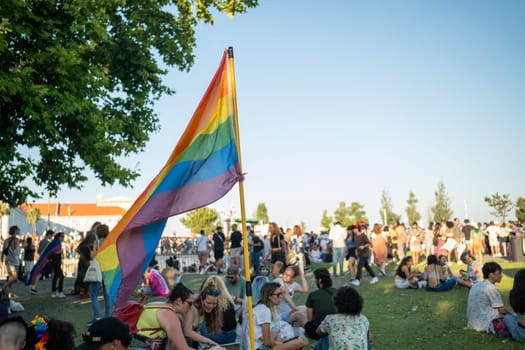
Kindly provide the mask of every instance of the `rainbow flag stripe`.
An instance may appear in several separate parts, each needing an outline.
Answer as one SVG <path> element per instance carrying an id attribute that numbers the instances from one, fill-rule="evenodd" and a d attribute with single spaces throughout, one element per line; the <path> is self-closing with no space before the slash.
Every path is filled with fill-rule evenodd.
<path id="1" fill-rule="evenodd" d="M 154 254 L 168 217 L 208 205 L 223 197 L 241 178 L 239 159 L 234 127 L 234 98 L 233 69 L 232 60 L 225 51 L 219 67 L 187 127 L 165 165 L 103 242 L 96 256 L 100 264 L 105 285 L 118 310 L 130 297 Z"/>

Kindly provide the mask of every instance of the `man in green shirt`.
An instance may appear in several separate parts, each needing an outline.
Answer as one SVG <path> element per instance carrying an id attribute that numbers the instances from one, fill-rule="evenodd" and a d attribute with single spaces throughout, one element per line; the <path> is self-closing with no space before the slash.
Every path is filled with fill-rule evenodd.
<path id="1" fill-rule="evenodd" d="M 335 290 L 332 286 L 332 280 L 329 271 L 325 268 L 319 268 L 314 271 L 314 277 L 318 290 L 311 292 L 308 296 L 306 301 L 307 313 L 307 321 L 304 326 L 306 335 L 310 338 L 318 341 L 321 337 L 317 335 L 316 330 L 327 314 L 335 314 L 336 310 L 332 298 Z"/>
<path id="2" fill-rule="evenodd" d="M 240 267 L 233 265 L 228 267 L 224 282 L 227 289 L 230 294 L 234 299 L 235 304 L 241 305 L 246 293 L 246 282 L 245 278 L 240 275 Z"/>

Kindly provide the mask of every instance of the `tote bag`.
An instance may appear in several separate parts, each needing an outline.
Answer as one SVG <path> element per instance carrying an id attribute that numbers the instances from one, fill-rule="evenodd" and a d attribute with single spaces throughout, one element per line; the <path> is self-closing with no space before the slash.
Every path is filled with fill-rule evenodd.
<path id="1" fill-rule="evenodd" d="M 101 282 L 102 280 L 102 275 L 100 267 L 98 261 L 94 259 L 90 261 L 90 264 L 86 272 L 83 282 Z"/>

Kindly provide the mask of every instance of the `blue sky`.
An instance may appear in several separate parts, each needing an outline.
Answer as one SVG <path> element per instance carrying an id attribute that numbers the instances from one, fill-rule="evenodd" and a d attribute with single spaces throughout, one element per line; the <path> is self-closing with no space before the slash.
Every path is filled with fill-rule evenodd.
<path id="1" fill-rule="evenodd" d="M 161 131 L 153 136 L 144 152 L 123 161 L 127 165 L 141 168 L 142 175 L 131 190 L 118 187 L 105 188 L 92 179 L 82 191 L 65 190 L 58 195 L 60 202 L 93 202 L 97 194 L 133 197 L 139 195 L 164 164 L 183 131 L 215 71 L 225 48 L 234 46 L 243 167 L 247 175 L 245 186 L 247 215 L 251 216 L 259 202 L 265 202 L 271 220 L 285 227 L 304 221 L 309 229 L 318 229 L 323 210 L 333 213 L 340 201 L 363 203 L 370 222 L 378 222 L 382 189 L 387 189 L 394 203 L 394 211 L 404 215 L 409 192 L 413 191 L 419 201 L 418 208 L 426 223 L 427 212 L 433 204 L 438 182 L 444 181 L 456 217 L 465 218 L 465 201 L 471 218 L 478 221 L 493 219 L 483 197 L 497 192 L 510 194 L 512 199 L 525 195 L 522 143 L 525 122 L 525 1 L 518 1 L 267 1 L 261 0 L 259 7 L 232 19 L 217 14 L 215 26 L 198 25 L 195 63 L 189 74 L 171 70 L 165 80 L 177 93 L 161 99 L 156 107 L 161 121 Z M 211 207 L 226 213 L 235 208 L 236 216 L 240 216 L 238 190 L 233 191 Z"/>

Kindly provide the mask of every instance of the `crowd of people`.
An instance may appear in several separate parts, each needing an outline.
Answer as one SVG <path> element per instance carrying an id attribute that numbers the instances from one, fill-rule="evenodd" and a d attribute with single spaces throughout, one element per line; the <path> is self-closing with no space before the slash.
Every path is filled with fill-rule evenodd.
<path id="1" fill-rule="evenodd" d="M 309 343 L 316 342 L 312 349 L 370 349 L 374 338 L 369 329 L 369 320 L 362 313 L 365 300 L 358 291 L 364 267 L 370 277 L 369 284 L 376 284 L 379 277 L 386 275 L 385 266 L 389 259 L 400 261 L 395 271 L 394 284 L 397 288 L 424 288 L 428 291 L 444 291 L 458 285 L 470 288 L 467 306 L 467 328 L 502 335 L 506 332 L 516 340 L 525 341 L 525 269 L 517 272 L 510 295 L 510 304 L 514 313 L 505 308 L 496 285 L 502 279 L 502 267 L 495 262 L 486 262 L 483 266 L 474 248 L 475 228 L 464 229 L 469 224 L 466 220 L 463 225 L 452 222 L 429 226 L 425 231 L 415 223 L 407 230 L 401 222 L 387 227 L 359 223 L 344 227 L 337 221 L 329 231 L 318 234 L 306 233 L 298 225 L 286 231 L 273 222 L 268 227 L 268 235 L 258 235 L 248 226 L 249 266 L 244 266 L 243 236 L 235 225 L 230 234 L 225 234 L 220 226 L 211 235 L 201 232 L 190 250 L 199 256 L 199 266 L 196 272 L 207 273 L 211 264 L 217 274 L 206 275 L 196 294 L 181 282 L 182 275 L 175 253 L 178 249 L 164 238 L 159 244 L 159 252 L 173 254 L 161 271 L 156 259 L 151 261 L 136 292 L 144 297 L 153 296 L 166 297 L 166 302 L 146 303 L 136 323 L 136 332 L 117 318 L 110 316 L 113 307 L 103 282 L 84 282 L 84 276 L 99 247 L 110 231 L 106 225 L 96 222 L 75 248 L 78 264 L 73 294 L 92 299 L 93 316 L 79 350 L 143 348 L 148 349 L 196 349 L 239 344 L 242 349 L 248 348 L 247 332 L 242 332 L 248 322 L 246 280 L 240 275 L 247 269 L 252 275 L 254 340 L 256 349 L 300 349 Z M 2 246 L 2 262 L 6 264 L 8 279 L 4 287 L 12 298 L 16 298 L 12 287 L 27 252 L 33 261 L 25 265 L 28 272 L 26 283 L 33 294 L 39 294 L 38 281 L 44 276 L 51 277 L 51 298 L 64 298 L 62 260 L 69 246 L 65 233 L 48 231 L 39 242 L 19 239 L 19 229 L 14 225 Z M 0 323 L 0 349 L 75 349 L 73 324 L 44 316 L 38 316 L 28 324 L 20 317 L 7 318 Z M 318 289 L 311 291 L 305 274 L 308 264 L 315 261 L 315 251 L 320 251 L 319 259 L 332 264 L 332 271 L 324 267 L 313 270 L 313 280 Z M 492 245 L 488 234 L 489 245 L 480 244 L 496 257 L 509 252 L 505 239 L 498 239 L 498 246 Z M 449 266 L 451 259 L 464 262 L 466 269 L 455 276 Z M 338 288 L 333 288 L 333 279 L 347 277 L 350 283 Z M 307 293 L 306 305 L 296 305 L 295 293 Z M 98 299 L 101 289 L 105 303 L 104 318 L 101 314 Z M 424 257 L 427 263 L 421 271 L 416 267 Z M 517 225 L 508 234 L 522 235 Z M 108 327 L 116 330 L 108 333 Z M 487 226 L 505 227 L 496 224 Z"/>

